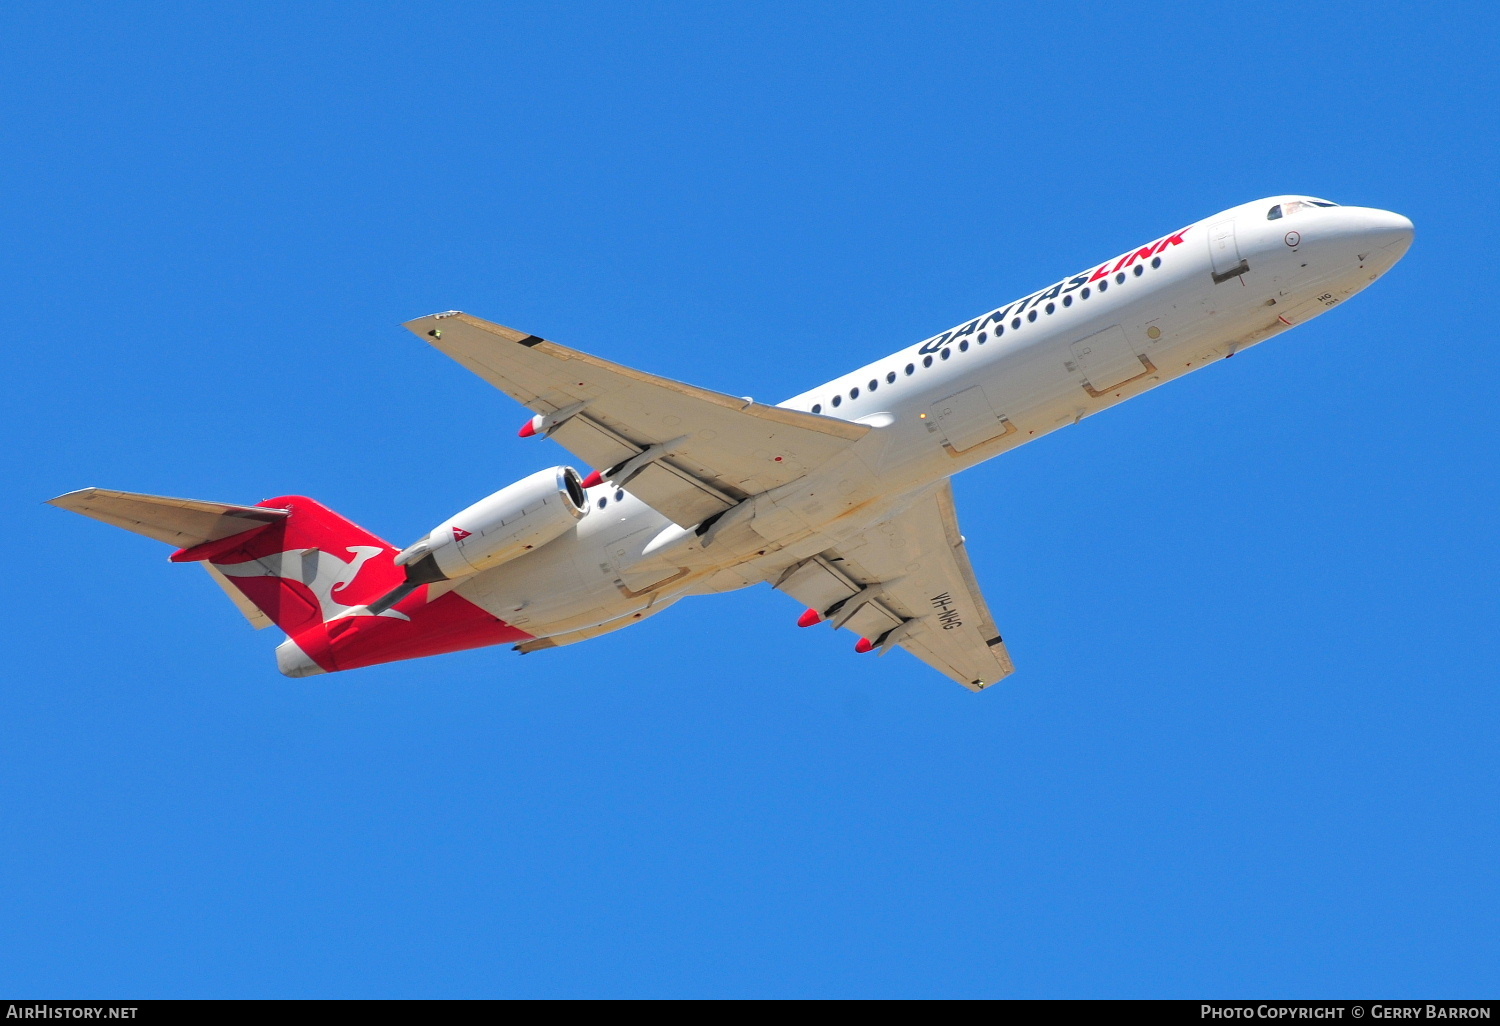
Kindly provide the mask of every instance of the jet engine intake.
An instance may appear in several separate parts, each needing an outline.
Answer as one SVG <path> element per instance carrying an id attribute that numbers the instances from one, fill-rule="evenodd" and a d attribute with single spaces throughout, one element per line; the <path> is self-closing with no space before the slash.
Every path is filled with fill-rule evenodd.
<path id="1" fill-rule="evenodd" d="M 535 473 L 496 492 L 448 519 L 395 557 L 395 563 L 405 567 L 407 583 L 412 586 L 465 577 L 509 561 L 564 534 L 589 512 L 589 504 L 577 470 L 563 465 Z"/>

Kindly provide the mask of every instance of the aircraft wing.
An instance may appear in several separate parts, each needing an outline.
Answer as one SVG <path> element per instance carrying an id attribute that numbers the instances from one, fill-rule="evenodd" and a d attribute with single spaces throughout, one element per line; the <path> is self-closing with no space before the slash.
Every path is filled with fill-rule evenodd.
<path id="1" fill-rule="evenodd" d="M 975 579 L 957 523 L 950 482 L 918 492 L 912 503 L 845 543 L 791 566 L 775 584 L 839 627 L 846 627 L 874 643 L 882 655 L 897 645 L 974 692 L 980 691 L 1013 672 L 1014 667 Z"/>
<path id="2" fill-rule="evenodd" d="M 684 527 L 692 527 L 752 496 L 804 475 L 866 434 L 867 426 L 761 404 L 638 371 L 457 311 L 415 319 L 404 326 L 540 416 L 535 422 L 537 433 L 547 434 L 613 482 Z"/>

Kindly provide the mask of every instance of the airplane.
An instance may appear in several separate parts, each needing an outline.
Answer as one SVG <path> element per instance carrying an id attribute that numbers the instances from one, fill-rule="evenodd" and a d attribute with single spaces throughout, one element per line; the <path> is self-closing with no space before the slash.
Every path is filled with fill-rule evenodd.
<path id="1" fill-rule="evenodd" d="M 950 480 L 954 474 L 1304 323 L 1364 289 L 1405 255 L 1414 237 L 1412 221 L 1393 212 L 1286 194 L 1233 207 L 1121 254 L 773 406 L 652 375 L 457 310 L 418 318 L 404 327 L 533 412 L 518 435 L 552 438 L 592 470 L 560 466 L 539 471 L 471 505 L 400 549 L 307 497 L 292 495 L 241 505 L 87 488 L 51 499 L 51 504 L 172 544 L 174 562 L 200 563 L 256 628 L 277 625 L 288 637 L 276 650 L 278 669 L 294 678 L 497 644 L 529 653 L 592 639 L 657 615 L 681 599 L 768 583 L 804 605 L 800 627 L 826 622 L 857 637 L 855 652 L 904 650 L 973 692 L 1011 675 L 1014 665 L 978 584 L 957 520 Z"/>

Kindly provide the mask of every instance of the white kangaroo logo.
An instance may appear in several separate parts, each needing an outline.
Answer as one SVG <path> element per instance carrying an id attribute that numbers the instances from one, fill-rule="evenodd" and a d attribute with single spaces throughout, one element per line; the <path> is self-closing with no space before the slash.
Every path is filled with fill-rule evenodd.
<path id="1" fill-rule="evenodd" d="M 360 612 L 364 606 L 347 606 L 335 600 L 334 592 L 343 590 L 354 581 L 365 562 L 384 551 L 380 546 L 354 545 L 345 549 L 355 557 L 347 562 L 317 548 L 290 550 L 236 564 L 212 564 L 228 577 L 277 577 L 305 584 L 317 599 L 325 622 L 345 615 L 370 615 Z M 406 620 L 410 619 L 406 614 L 390 609 L 378 615 Z"/>

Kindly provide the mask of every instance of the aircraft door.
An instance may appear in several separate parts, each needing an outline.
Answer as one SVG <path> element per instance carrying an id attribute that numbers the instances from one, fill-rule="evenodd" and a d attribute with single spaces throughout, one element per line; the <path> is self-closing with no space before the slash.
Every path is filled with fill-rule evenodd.
<path id="1" fill-rule="evenodd" d="M 946 439 L 944 447 L 952 455 L 957 456 L 984 443 L 1016 431 L 1014 424 L 996 412 L 982 387 L 974 385 L 931 405 L 931 414 Z"/>
<path id="2" fill-rule="evenodd" d="M 1248 262 L 1240 256 L 1235 235 L 1235 222 L 1231 219 L 1212 225 L 1208 235 L 1212 264 L 1212 278 L 1218 284 L 1244 274 L 1249 268 Z"/>

